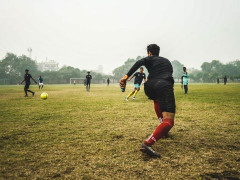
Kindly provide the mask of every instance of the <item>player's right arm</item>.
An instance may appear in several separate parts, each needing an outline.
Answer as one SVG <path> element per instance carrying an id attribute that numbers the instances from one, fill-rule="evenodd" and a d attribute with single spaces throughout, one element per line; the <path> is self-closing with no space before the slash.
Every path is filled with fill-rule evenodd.
<path id="1" fill-rule="evenodd" d="M 124 75 L 124 76 L 120 81 L 120 86 L 123 92 L 125 91 L 126 83 L 128 78 L 139 68 L 143 65 L 145 65 L 145 61 L 146 59 L 144 58 L 140 60 L 139 60 L 134 64 L 126 75 Z"/>
<path id="2" fill-rule="evenodd" d="M 120 87 L 122 90 L 122 92 L 124 92 L 126 87 L 126 82 L 128 78 L 128 77 L 126 74 L 120 81 Z"/>
<path id="3" fill-rule="evenodd" d="M 183 74 L 182 79 L 184 77 L 188 78 L 189 76 L 188 72 L 187 72 Z"/>
<path id="4" fill-rule="evenodd" d="M 127 81 L 131 81 L 132 78 L 136 77 L 136 73 L 129 78 L 128 79 Z"/>
<path id="5" fill-rule="evenodd" d="M 139 68 L 144 65 L 145 65 L 146 59 L 147 58 L 143 58 L 143 59 L 137 61 L 131 68 L 127 74 L 128 78 L 129 77 Z"/>

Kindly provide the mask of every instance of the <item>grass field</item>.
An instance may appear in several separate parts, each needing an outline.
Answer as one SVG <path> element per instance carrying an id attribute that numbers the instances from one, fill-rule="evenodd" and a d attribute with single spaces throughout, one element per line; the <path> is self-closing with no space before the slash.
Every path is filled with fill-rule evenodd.
<path id="1" fill-rule="evenodd" d="M 0 86 L 0 179 L 49 179 L 53 178 L 62 179 L 210 179 L 214 178 L 221 179 L 239 179 L 240 175 L 240 84 L 217 85 L 209 84 L 194 84 L 189 86 L 189 94 L 185 96 L 179 85 L 175 85 L 175 91 L 177 110 L 175 125 L 170 133 L 170 137 L 162 139 L 154 145 L 155 150 L 161 154 L 161 158 L 153 159 L 142 154 L 139 150 L 140 145 L 153 131 L 158 124 L 157 118 L 154 111 L 152 101 L 148 100 L 144 94 L 143 90 L 139 92 L 136 101 L 124 102 L 124 97 L 132 88 L 132 84 L 127 87 L 126 93 L 121 93 L 118 85 L 112 85 L 108 87 L 104 85 L 93 85 L 90 92 L 86 92 L 83 86 L 57 85 L 44 86 L 44 90 L 49 94 L 49 100 L 40 100 L 41 91 L 35 86 L 30 87 L 37 92 L 35 97 L 24 98 L 23 86 Z"/>

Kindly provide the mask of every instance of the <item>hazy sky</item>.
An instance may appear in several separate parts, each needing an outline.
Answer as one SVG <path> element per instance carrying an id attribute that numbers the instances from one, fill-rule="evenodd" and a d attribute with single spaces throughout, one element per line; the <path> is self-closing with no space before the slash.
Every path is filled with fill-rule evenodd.
<path id="1" fill-rule="evenodd" d="M 151 43 L 156 43 L 160 45 L 161 49 L 160 54 L 170 60 L 178 60 L 188 67 L 200 68 L 202 62 L 217 59 L 223 62 L 228 62 L 240 58 L 240 0 L 87 0 L 0 0 L 0 58 L 3 58 L 7 52 L 12 52 L 18 55 L 28 54 L 27 49 L 32 48 L 32 57 L 37 59 L 37 61 L 42 61 L 46 59 L 54 59 L 62 65 L 70 65 L 82 69 L 86 69 L 90 70 L 95 69 L 102 64 L 104 68 L 104 72 L 109 73 L 116 67 L 122 64 L 128 58 L 134 58 L 138 56 L 146 56 L 146 46 Z"/>

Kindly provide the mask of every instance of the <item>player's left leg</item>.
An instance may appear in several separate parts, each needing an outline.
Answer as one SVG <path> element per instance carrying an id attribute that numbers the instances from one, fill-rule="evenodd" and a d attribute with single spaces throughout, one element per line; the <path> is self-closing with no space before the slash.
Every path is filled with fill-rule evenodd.
<path id="1" fill-rule="evenodd" d="M 161 124 L 163 120 L 162 108 L 161 110 L 160 104 L 158 100 L 154 100 L 154 109 L 157 116 L 160 122 Z"/>
<path id="2" fill-rule="evenodd" d="M 34 94 L 36 93 L 28 89 L 27 91 L 32 93 L 32 96 L 36 95 Z"/>
<path id="3" fill-rule="evenodd" d="M 184 85 L 185 94 L 189 93 L 188 92 L 188 85 Z"/>

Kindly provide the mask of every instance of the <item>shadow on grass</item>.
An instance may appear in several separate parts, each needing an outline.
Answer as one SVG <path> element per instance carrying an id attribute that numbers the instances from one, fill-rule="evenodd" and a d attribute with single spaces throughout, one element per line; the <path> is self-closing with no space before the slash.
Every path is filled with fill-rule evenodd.
<path id="1" fill-rule="evenodd" d="M 236 171 L 224 171 L 220 173 L 208 173 L 201 175 L 201 178 L 208 180 L 213 179 L 223 179 L 234 180 L 238 180 L 240 179 L 239 176 L 240 178 L 240 173 L 239 173 Z"/>

